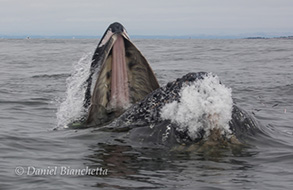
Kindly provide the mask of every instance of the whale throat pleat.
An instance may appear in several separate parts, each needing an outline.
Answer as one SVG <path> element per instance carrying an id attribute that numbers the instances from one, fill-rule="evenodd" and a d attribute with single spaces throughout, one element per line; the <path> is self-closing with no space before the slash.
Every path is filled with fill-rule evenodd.
<path id="1" fill-rule="evenodd" d="M 130 102 L 129 101 L 129 94 L 128 79 L 127 68 L 125 58 L 125 49 L 124 40 L 122 36 L 118 35 L 117 39 L 113 46 L 112 53 L 112 69 L 111 90 L 111 106 L 118 108 L 124 108 L 128 106 Z"/>

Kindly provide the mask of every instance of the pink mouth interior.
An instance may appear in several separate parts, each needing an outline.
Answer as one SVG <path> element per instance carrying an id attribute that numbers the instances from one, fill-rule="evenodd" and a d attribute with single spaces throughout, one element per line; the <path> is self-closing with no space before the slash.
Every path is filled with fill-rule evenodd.
<path id="1" fill-rule="evenodd" d="M 123 37 L 119 34 L 113 46 L 112 51 L 112 70 L 111 91 L 111 101 L 110 99 L 111 105 L 115 108 L 126 108 L 129 104 L 129 95 L 128 80 L 126 64 L 125 57 L 125 49 Z"/>

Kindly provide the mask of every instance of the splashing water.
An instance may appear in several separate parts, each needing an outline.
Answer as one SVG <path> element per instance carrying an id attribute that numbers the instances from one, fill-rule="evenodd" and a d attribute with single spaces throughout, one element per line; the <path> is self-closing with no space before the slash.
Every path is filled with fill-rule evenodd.
<path id="1" fill-rule="evenodd" d="M 73 70 L 71 76 L 66 79 L 67 88 L 66 92 L 66 96 L 65 100 L 61 103 L 59 108 L 56 114 L 57 116 L 57 126 L 60 127 L 66 126 L 67 124 L 80 119 L 84 116 L 86 110 L 85 110 L 83 105 L 84 97 L 87 85 L 86 81 L 89 75 L 90 71 L 91 57 L 91 53 L 90 53 L 82 56 L 82 57 L 78 62 L 73 65 Z"/>
<path id="2" fill-rule="evenodd" d="M 164 119 L 168 119 L 179 126 L 178 131 L 186 131 L 192 140 L 198 138 L 198 135 L 201 130 L 205 130 L 205 137 L 209 136 L 211 130 L 215 129 L 219 129 L 223 135 L 230 135 L 229 122 L 231 118 L 233 102 L 232 97 L 232 90 L 228 88 L 221 84 L 217 76 L 215 76 L 210 73 L 205 78 L 201 80 L 197 80 L 190 84 L 183 86 L 180 92 L 180 101 L 174 101 L 165 105 L 161 111 L 161 117 Z"/>

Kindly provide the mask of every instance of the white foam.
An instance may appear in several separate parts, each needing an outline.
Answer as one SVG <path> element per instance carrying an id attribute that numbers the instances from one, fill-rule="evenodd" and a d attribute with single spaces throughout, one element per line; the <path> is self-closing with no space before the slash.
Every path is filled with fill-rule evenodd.
<path id="1" fill-rule="evenodd" d="M 61 103 L 58 110 L 56 114 L 57 116 L 57 125 L 58 127 L 65 126 L 69 123 L 75 121 L 79 119 L 84 115 L 86 110 L 84 108 L 83 103 L 86 89 L 87 85 L 86 81 L 89 75 L 90 71 L 91 57 L 91 53 L 82 56 L 82 58 L 76 63 L 74 63 L 72 72 L 71 76 L 67 78 L 66 83 L 67 85 L 66 96 L 65 100 Z"/>
<path id="2" fill-rule="evenodd" d="M 165 105 L 161 110 L 161 117 L 164 119 L 169 119 L 173 123 L 179 126 L 178 130 L 187 131 L 187 132 L 191 139 L 195 140 L 198 136 L 198 132 L 203 129 L 205 132 L 205 137 L 207 137 L 212 129 L 217 128 L 221 131 L 223 135 L 230 135 L 231 133 L 228 122 L 231 120 L 233 102 L 232 99 L 232 90 L 226 87 L 222 84 L 220 84 L 218 77 L 211 74 L 209 74 L 202 80 L 198 80 L 188 85 L 183 86 L 180 92 L 180 101 L 174 101 Z"/>

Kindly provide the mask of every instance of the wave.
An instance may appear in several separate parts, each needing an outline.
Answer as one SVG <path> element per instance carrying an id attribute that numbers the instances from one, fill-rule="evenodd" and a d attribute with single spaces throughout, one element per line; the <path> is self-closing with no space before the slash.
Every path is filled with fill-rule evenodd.
<path id="1" fill-rule="evenodd" d="M 0 100 L 0 104 L 14 104 L 27 105 L 31 106 L 40 105 L 47 105 L 48 103 L 49 102 L 39 101 L 30 100 L 18 101 L 14 101 L 4 100 L 6 101 Z"/>
<path id="2" fill-rule="evenodd" d="M 55 79 L 60 78 L 66 78 L 70 76 L 70 74 L 66 73 L 62 73 L 58 74 L 47 74 L 35 75 L 31 77 L 34 78 L 57 78 Z"/>
<path id="3" fill-rule="evenodd" d="M 161 111 L 161 117 L 164 119 L 168 119 L 180 126 L 179 130 L 187 131 L 191 139 L 196 139 L 198 133 L 199 135 L 200 130 L 205 130 L 205 135 L 208 136 L 211 130 L 215 128 L 219 129 L 222 134 L 231 134 L 229 127 L 229 121 L 231 120 L 233 103 L 232 96 L 232 90 L 228 88 L 221 84 L 217 76 L 210 74 L 202 80 L 198 80 L 194 82 L 190 85 L 187 85 L 181 89 L 180 93 L 181 97 L 179 101 L 174 101 L 165 105 Z"/>
<path id="4" fill-rule="evenodd" d="M 57 116 L 57 126 L 59 127 L 67 125 L 69 123 L 79 119 L 84 115 L 85 111 L 83 106 L 84 98 L 85 93 L 87 84 L 86 85 L 86 81 L 89 75 L 90 71 L 91 57 L 91 53 L 83 55 L 81 59 L 73 65 L 73 70 L 71 75 L 67 78 L 66 83 L 67 85 L 66 96 L 65 100 L 61 103 L 56 114 Z"/>

